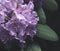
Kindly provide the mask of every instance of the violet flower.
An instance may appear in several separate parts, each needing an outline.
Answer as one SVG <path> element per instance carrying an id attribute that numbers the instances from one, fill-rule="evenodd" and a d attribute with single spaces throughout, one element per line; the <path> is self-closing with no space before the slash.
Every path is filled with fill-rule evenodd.
<path id="1" fill-rule="evenodd" d="M 22 4 L 25 2 L 22 0 L 1 0 L 0 3 L 0 25 L 6 30 L 10 32 L 9 35 L 13 37 L 23 43 L 26 43 L 25 38 L 26 40 L 28 34 L 33 40 L 33 38 L 36 34 L 36 26 L 39 20 L 38 16 L 37 15 L 36 11 L 34 11 L 34 6 L 33 1 L 29 1 L 29 3 L 27 4 Z M 5 35 L 6 35 L 6 34 L 5 33 Z M 6 38 L 7 38 L 7 37 L 6 36 Z M 8 36 L 8 38 L 9 38 L 9 37 Z"/>

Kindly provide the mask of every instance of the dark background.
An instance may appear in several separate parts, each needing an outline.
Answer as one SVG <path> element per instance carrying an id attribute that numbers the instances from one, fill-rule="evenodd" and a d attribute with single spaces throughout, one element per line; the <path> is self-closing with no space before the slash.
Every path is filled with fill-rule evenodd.
<path id="1" fill-rule="evenodd" d="M 43 44 L 41 46 L 43 50 L 44 51 L 60 51 L 60 0 L 56 0 L 58 4 L 59 7 L 58 10 L 54 11 L 54 12 L 46 10 L 45 11 L 47 18 L 47 23 L 55 32 L 56 30 L 56 34 L 57 33 L 59 37 L 59 41 L 58 42 L 54 42 L 43 40 L 41 40 L 41 44 Z"/>
<path id="2" fill-rule="evenodd" d="M 42 49 L 42 51 L 60 51 L 60 0 L 56 0 L 59 6 L 58 10 L 53 12 L 51 11 L 45 10 L 45 11 L 47 18 L 47 23 L 55 32 L 56 30 L 56 32 L 59 37 L 59 41 L 55 42 L 45 40 L 41 39 L 40 42 L 39 42 Z M 0 51 L 7 51 L 3 46 L 3 45 L 0 41 Z"/>

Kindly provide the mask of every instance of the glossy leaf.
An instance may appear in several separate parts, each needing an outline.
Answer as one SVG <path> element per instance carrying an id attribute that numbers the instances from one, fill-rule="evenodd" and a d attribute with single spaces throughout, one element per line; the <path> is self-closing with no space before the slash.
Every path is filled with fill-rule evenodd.
<path id="1" fill-rule="evenodd" d="M 38 30 L 37 33 L 37 37 L 39 37 L 47 40 L 56 41 L 58 40 L 58 37 L 56 33 L 47 25 L 38 24 L 37 29 Z"/>

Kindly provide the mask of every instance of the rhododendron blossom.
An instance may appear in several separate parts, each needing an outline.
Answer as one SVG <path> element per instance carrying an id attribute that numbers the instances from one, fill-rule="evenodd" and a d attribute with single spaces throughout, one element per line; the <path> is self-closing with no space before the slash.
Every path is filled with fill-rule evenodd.
<path id="1" fill-rule="evenodd" d="M 25 38 L 26 40 L 27 35 L 29 35 L 32 39 L 36 34 L 36 26 L 39 20 L 38 16 L 37 15 L 36 11 L 34 11 L 34 5 L 32 0 L 30 0 L 28 4 L 24 3 L 24 1 L 22 0 L 0 0 L 0 24 L 2 27 L 10 32 L 9 35 L 13 36 L 13 37 L 23 43 L 26 43 Z M 8 38 L 9 38 L 9 37 L 8 36 Z"/>

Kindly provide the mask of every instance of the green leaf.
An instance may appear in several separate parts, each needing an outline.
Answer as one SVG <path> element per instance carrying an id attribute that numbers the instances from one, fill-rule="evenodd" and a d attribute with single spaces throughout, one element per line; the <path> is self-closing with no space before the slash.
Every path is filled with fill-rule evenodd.
<path id="1" fill-rule="evenodd" d="M 48 40 L 53 41 L 57 41 L 58 39 L 58 37 L 56 33 L 47 25 L 38 24 L 37 29 L 37 37 L 38 37 Z"/>
<path id="2" fill-rule="evenodd" d="M 43 24 L 47 23 L 46 22 L 46 17 L 43 9 L 41 8 L 42 9 L 38 9 L 37 14 L 38 12 L 39 19 L 40 21 L 39 22 Z"/>
<path id="3" fill-rule="evenodd" d="M 53 11 L 57 10 L 58 6 L 57 2 L 54 0 L 47 0 L 47 1 L 44 5 L 45 8 L 51 11 Z"/>
<path id="4" fill-rule="evenodd" d="M 28 46 L 26 50 L 27 51 L 41 51 L 41 50 L 40 46 L 36 44 L 31 44 L 33 45 Z"/>

